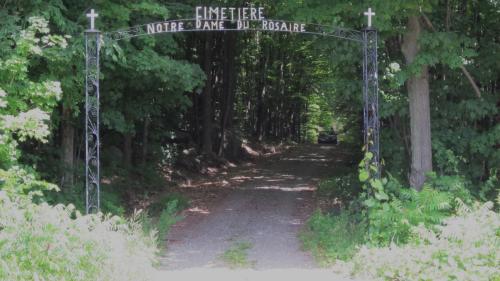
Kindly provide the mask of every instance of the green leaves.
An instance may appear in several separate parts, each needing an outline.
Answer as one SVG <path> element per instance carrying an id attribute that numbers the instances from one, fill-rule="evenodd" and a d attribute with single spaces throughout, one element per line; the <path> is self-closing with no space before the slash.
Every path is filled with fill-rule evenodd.
<path id="1" fill-rule="evenodd" d="M 389 200 L 389 196 L 385 193 L 384 188 L 384 186 L 381 180 L 379 179 L 374 179 L 370 180 L 370 185 L 373 189 L 375 198 L 380 201 L 385 201 Z"/>
<path id="2" fill-rule="evenodd" d="M 368 181 L 368 180 L 370 177 L 369 172 L 365 170 L 360 170 L 359 175 L 359 180 L 364 183 L 364 182 Z"/>
<path id="3" fill-rule="evenodd" d="M 46 143 L 50 132 L 50 113 L 60 100 L 62 93 L 60 82 L 49 79 L 32 79 L 30 69 L 34 60 L 44 58 L 47 50 L 63 49 L 67 46 L 64 37 L 50 35 L 47 21 L 39 17 L 33 17 L 28 20 L 30 26 L 14 37 L 16 41 L 16 46 L 10 53 L 0 59 L 0 131 L 5 135 L 0 142 L 1 150 L 16 149 L 17 144 L 16 140 L 24 142 L 30 138 Z M 8 158 L 0 157 L 0 167 L 8 167 L 15 162 L 15 154 L 11 154 Z"/>
<path id="4" fill-rule="evenodd" d="M 419 75 L 423 66 L 432 66 L 445 65 L 452 69 L 456 69 L 473 59 L 477 54 L 474 48 L 475 44 L 473 40 L 465 36 L 460 36 L 456 33 L 452 32 L 424 32 L 420 38 L 419 42 L 421 50 L 412 64 L 407 67 L 400 75 L 399 84 L 403 85 L 410 76 Z"/>

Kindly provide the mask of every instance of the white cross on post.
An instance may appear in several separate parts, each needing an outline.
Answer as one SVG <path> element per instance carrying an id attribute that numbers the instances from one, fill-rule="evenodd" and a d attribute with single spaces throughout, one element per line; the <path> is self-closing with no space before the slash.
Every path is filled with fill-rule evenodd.
<path id="1" fill-rule="evenodd" d="M 364 13 L 364 15 L 368 17 L 368 27 L 371 27 L 372 25 L 372 17 L 376 15 L 373 11 L 372 13 L 372 9 L 370 7 L 367 12 Z"/>
<path id="2" fill-rule="evenodd" d="M 95 22 L 95 18 L 99 17 L 97 16 L 99 15 L 94 12 L 94 8 L 93 10 L 92 8 L 90 14 L 86 14 L 87 17 L 90 18 L 90 22 L 91 26 L 90 25 L 90 30 L 94 30 Z"/>

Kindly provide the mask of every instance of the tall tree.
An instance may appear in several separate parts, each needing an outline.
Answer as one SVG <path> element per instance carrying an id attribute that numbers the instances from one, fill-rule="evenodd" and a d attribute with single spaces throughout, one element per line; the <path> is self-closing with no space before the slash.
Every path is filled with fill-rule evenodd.
<path id="1" fill-rule="evenodd" d="M 204 43 L 204 57 L 203 68 L 205 72 L 206 76 L 206 82 L 203 93 L 202 102 L 202 123 L 203 127 L 202 134 L 202 149 L 203 153 L 208 154 L 213 154 L 213 143 L 212 139 L 213 135 L 213 109 L 212 105 L 213 85 L 214 79 L 212 62 L 214 43 L 213 37 L 211 33 L 207 33 L 205 42 Z"/>
<path id="2" fill-rule="evenodd" d="M 410 113 L 411 145 L 411 158 L 410 185 L 417 190 L 421 189 L 425 181 L 427 173 L 432 171 L 432 151 L 431 134 L 430 103 L 429 96 L 430 92 L 429 85 L 429 71 L 427 65 L 420 65 L 418 70 L 407 80 L 407 87 L 409 99 Z M 410 66 L 415 60 L 420 51 L 419 39 L 421 38 L 422 28 L 419 16 L 414 15 L 409 17 L 407 25 L 407 29 L 402 46 L 402 51 L 405 57 L 406 63 Z"/>

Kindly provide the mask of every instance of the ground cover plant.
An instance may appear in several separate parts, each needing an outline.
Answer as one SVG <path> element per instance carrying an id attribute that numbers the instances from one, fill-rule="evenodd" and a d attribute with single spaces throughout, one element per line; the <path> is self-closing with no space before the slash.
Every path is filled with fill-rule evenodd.
<path id="1" fill-rule="evenodd" d="M 467 188 L 467 183 L 459 177 L 429 175 L 429 179 L 420 192 L 405 187 L 392 177 L 378 179 L 370 168 L 371 155 L 368 152 L 359 166 L 359 178 L 364 190 L 357 199 L 364 205 L 364 216 L 352 218 L 352 209 L 346 208 L 339 214 L 332 214 L 317 212 L 308 221 L 303 241 L 305 247 L 310 250 L 321 263 L 328 265 L 334 265 L 339 271 L 362 278 L 372 280 L 406 280 L 410 281 L 435 280 L 499 280 L 500 272 L 500 215 L 493 202 L 480 203 L 472 197 Z"/>
<path id="2" fill-rule="evenodd" d="M 185 198 L 177 196 L 167 196 L 156 202 L 150 206 L 145 210 L 139 210 L 135 215 L 139 217 L 139 220 L 142 226 L 142 230 L 146 233 L 156 232 L 156 242 L 160 249 L 166 248 L 166 238 L 171 226 L 181 220 L 182 218 L 178 213 L 186 208 L 188 203 Z"/>
<path id="3" fill-rule="evenodd" d="M 0 191 L 0 280 L 18 281 L 35 280 L 98 280 L 106 281 L 113 280 L 119 281 L 128 280 L 133 281 L 150 279 L 155 270 L 153 266 L 156 260 L 157 248 L 155 232 L 146 235 L 142 230 L 140 222 L 136 220 L 125 220 L 118 217 L 98 215 L 83 216 L 72 206 L 57 205 L 51 206 L 45 203 L 33 204 L 28 199 L 18 198 L 10 198 L 4 191 Z"/>
<path id="4" fill-rule="evenodd" d="M 322 265 L 327 266 L 333 264 L 338 260 L 348 260 L 352 258 L 354 254 L 358 251 L 358 247 L 364 244 L 366 232 L 366 225 L 355 218 L 355 215 L 351 215 L 346 212 L 338 215 L 328 214 L 324 214 L 318 211 L 307 221 L 306 229 L 301 235 L 302 242 L 305 249 L 312 252 L 315 257 Z"/>
<path id="5" fill-rule="evenodd" d="M 496 281 L 500 280 L 500 214 L 492 210 L 493 202 L 477 205 L 470 209 L 464 205 L 460 209 L 456 215 L 447 218 L 439 225 L 432 229 L 420 225 L 411 229 L 411 239 L 407 244 L 403 245 L 392 244 L 386 247 L 374 247 L 366 246 L 362 247 L 352 260 L 352 274 L 362 276 L 371 280 L 406 280 L 410 281 L 453 280 L 477 280 Z"/>
<path id="6" fill-rule="evenodd" d="M 252 262 L 248 260 L 248 250 L 252 249 L 252 244 L 249 242 L 239 242 L 235 243 L 221 255 L 221 259 L 232 268 L 246 268 L 251 266 Z"/>
<path id="7" fill-rule="evenodd" d="M 24 164 L 22 160 L 25 155 L 21 145 L 31 142 L 46 143 L 50 135 L 50 112 L 57 104 L 62 92 L 60 82 L 51 80 L 46 76 L 34 78 L 30 71 L 37 60 L 58 60 L 56 52 L 67 48 L 66 37 L 51 35 L 47 21 L 40 17 L 33 17 L 28 20 L 29 26 L 18 34 L 14 34 L 12 39 L 16 40 L 15 48 L 0 60 L 0 276 L 0 280 L 16 281 L 35 280 L 150 280 L 155 271 L 153 266 L 156 262 L 158 251 L 158 233 L 154 228 L 146 232 L 142 229 L 143 222 L 136 216 L 126 219 L 112 215 L 81 215 L 80 210 L 82 206 L 81 199 L 78 210 L 73 204 L 65 205 L 57 203 L 58 186 L 43 180 L 33 167 Z M 124 211 L 115 194 L 107 193 L 102 198 L 109 201 L 105 206 L 114 213 L 123 215 Z M 173 215 L 174 204 L 160 216 L 162 236 L 167 230 Z M 70 198 L 77 198 L 76 191 Z M 63 202 L 67 202 L 68 197 L 64 197 Z"/>

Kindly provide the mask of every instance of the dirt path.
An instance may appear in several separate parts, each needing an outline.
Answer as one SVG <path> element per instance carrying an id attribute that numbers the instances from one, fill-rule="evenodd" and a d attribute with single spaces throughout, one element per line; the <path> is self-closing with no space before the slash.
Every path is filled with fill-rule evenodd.
<path id="1" fill-rule="evenodd" d="M 331 174 L 336 161 L 336 147 L 315 145 L 294 148 L 283 154 L 259 160 L 253 165 L 234 169 L 218 181 L 232 189 L 228 194 L 219 196 L 208 206 L 193 209 L 183 221 L 173 227 L 168 237 L 168 252 L 162 260 L 162 267 L 171 273 L 191 270 L 223 269 L 227 266 L 220 258 L 223 253 L 239 242 L 250 243 L 251 247 L 248 251 L 248 259 L 251 263 L 251 268 L 255 270 L 309 270 L 318 268 L 311 255 L 301 250 L 298 234 L 305 221 L 313 211 L 313 193 L 319 180 Z"/>

